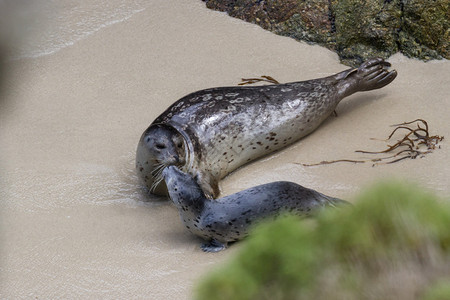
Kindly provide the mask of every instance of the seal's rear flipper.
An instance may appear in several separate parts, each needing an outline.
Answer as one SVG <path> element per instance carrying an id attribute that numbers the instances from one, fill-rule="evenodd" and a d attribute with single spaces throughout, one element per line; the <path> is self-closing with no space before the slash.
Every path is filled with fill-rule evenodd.
<path id="1" fill-rule="evenodd" d="M 212 239 L 209 243 L 205 243 L 201 245 L 201 249 L 205 252 L 218 252 L 223 250 L 226 249 L 227 245 L 220 242 L 214 239 Z"/>
<path id="2" fill-rule="evenodd" d="M 356 92 L 363 91 L 367 91 L 381 88 L 389 84 L 396 78 L 397 74 L 396 70 L 389 70 L 390 63 L 381 58 L 374 58 L 366 61 L 358 69 L 350 69 L 337 74 L 336 78 L 338 81 L 338 89 L 341 94 L 342 92 L 342 97 L 348 96 Z"/>
<path id="3" fill-rule="evenodd" d="M 361 77 L 360 82 L 359 91 L 365 91 L 382 88 L 391 82 L 396 78 L 397 74 L 396 70 L 389 71 L 388 69 L 391 65 L 390 63 L 385 61 L 381 58 L 375 58 L 367 61 L 361 65 L 358 69 L 357 74 Z"/>

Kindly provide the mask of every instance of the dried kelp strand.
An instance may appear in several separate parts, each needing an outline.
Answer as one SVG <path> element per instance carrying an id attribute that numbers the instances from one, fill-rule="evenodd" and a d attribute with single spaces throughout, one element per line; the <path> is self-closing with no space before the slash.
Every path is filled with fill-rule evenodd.
<path id="1" fill-rule="evenodd" d="M 270 76 L 264 75 L 260 77 L 267 79 L 267 81 L 271 82 L 275 84 L 279 84 L 279 82 L 277 80 Z"/>
<path id="2" fill-rule="evenodd" d="M 277 80 L 270 76 L 266 75 L 263 75 L 259 78 L 242 78 L 240 83 L 237 84 L 240 85 L 245 85 L 252 84 L 260 82 L 268 82 L 274 84 L 279 84 L 279 82 Z"/>
<path id="3" fill-rule="evenodd" d="M 328 161 L 323 161 L 319 163 L 311 164 L 301 164 L 304 166 L 313 166 L 329 164 L 341 162 L 359 163 L 370 162 L 376 162 L 372 166 L 383 164 L 392 164 L 407 159 L 414 159 L 418 157 L 422 157 L 436 149 L 436 145 L 440 150 L 440 145 L 437 144 L 445 138 L 438 135 L 430 136 L 428 123 L 423 119 L 417 119 L 413 121 L 392 125 L 391 126 L 396 128 L 389 134 L 388 139 L 382 140 L 371 138 L 371 140 L 388 141 L 397 133 L 401 130 L 405 130 L 407 131 L 404 136 L 393 145 L 387 145 L 387 149 L 380 151 L 370 151 L 360 150 L 354 151 L 358 153 L 379 155 L 380 154 L 385 154 L 397 151 L 395 154 L 379 158 L 376 158 L 360 160 L 344 159 Z M 410 125 L 416 123 L 417 128 Z M 422 145 L 427 148 L 422 150 Z M 422 124 L 425 128 L 421 127 Z"/>
<path id="4" fill-rule="evenodd" d="M 409 122 L 406 122 L 398 124 L 391 125 L 391 127 L 406 125 L 407 125 L 417 122 L 421 122 L 425 125 L 426 129 L 427 132 L 428 130 L 428 124 L 425 120 L 421 119 L 417 119 Z M 418 125 L 419 127 L 419 124 Z"/>
<path id="5" fill-rule="evenodd" d="M 342 160 L 327 161 L 323 161 L 319 163 L 311 164 L 302 164 L 300 165 L 307 166 L 316 166 L 320 165 L 336 163 L 343 162 L 360 163 L 364 163 L 367 161 L 363 160 L 356 160 L 340 159 Z M 296 163 L 294 164 L 298 164 L 300 163 Z"/>

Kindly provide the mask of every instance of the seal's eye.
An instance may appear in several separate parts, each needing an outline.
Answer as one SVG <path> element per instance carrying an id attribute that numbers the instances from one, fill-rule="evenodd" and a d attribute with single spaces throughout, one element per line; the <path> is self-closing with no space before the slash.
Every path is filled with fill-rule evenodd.
<path id="1" fill-rule="evenodd" d="M 178 148 L 182 148 L 183 144 L 182 143 L 178 143 L 177 146 Z"/>
<path id="2" fill-rule="evenodd" d="M 157 145 L 156 143 L 156 148 L 160 150 L 164 149 L 167 147 L 163 144 L 159 143 Z"/>

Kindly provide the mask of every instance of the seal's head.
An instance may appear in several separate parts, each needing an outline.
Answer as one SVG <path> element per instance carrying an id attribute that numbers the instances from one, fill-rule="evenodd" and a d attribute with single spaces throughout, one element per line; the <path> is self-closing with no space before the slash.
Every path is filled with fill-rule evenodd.
<path id="1" fill-rule="evenodd" d="M 167 188 L 169 192 L 170 197 L 175 204 L 183 206 L 186 205 L 192 205 L 193 203 L 200 204 L 202 203 L 202 199 L 205 199 L 204 193 L 199 186 L 197 182 L 190 174 L 182 172 L 178 167 L 174 166 L 168 166 L 163 170 L 162 175 L 166 183 Z"/>
<path id="2" fill-rule="evenodd" d="M 181 166 L 185 164 L 186 161 L 185 146 L 184 140 L 182 135 L 172 127 L 165 125 L 152 125 L 142 135 L 137 148 L 136 167 L 141 180 L 151 192 L 162 195 L 166 194 L 166 188 L 160 184 L 162 181 L 161 173 L 165 166 L 174 165 Z"/>

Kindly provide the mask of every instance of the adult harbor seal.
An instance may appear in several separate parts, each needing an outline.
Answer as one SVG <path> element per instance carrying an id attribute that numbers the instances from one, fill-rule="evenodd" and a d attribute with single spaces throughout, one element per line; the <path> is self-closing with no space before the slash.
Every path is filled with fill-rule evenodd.
<path id="1" fill-rule="evenodd" d="M 208 200 L 192 175 L 183 172 L 175 166 L 168 166 L 162 172 L 170 197 L 178 209 L 181 218 L 184 224 L 190 232 L 208 241 L 200 247 L 206 252 L 215 252 L 225 249 L 228 243 L 242 239 L 248 234 L 249 228 L 257 222 L 263 220 L 272 219 L 284 213 L 292 213 L 303 216 L 307 216 L 317 210 L 326 207 L 349 202 L 327 196 L 318 192 L 301 186 L 292 182 L 279 181 L 261 185 L 215 200 Z"/>
<path id="2" fill-rule="evenodd" d="M 242 165 L 289 145 L 312 132 L 332 113 L 343 98 L 357 92 L 381 88 L 393 81 L 397 74 L 395 70 L 389 71 L 390 64 L 379 57 L 363 63 L 358 69 L 350 69 L 328 77 L 300 82 L 260 86 L 244 86 L 212 88 L 195 92 L 178 100 L 157 118 L 142 135 L 137 148 L 136 159 L 136 166 L 140 180 L 154 193 L 163 195 L 168 193 L 161 175 L 164 166 L 176 165 L 193 175 L 208 198 L 215 198 L 219 195 L 218 181 Z"/>

